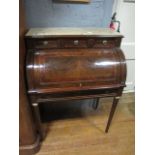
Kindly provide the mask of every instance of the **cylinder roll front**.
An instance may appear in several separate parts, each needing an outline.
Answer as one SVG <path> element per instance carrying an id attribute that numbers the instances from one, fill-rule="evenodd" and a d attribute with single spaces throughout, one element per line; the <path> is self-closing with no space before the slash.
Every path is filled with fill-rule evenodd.
<path id="1" fill-rule="evenodd" d="M 28 86 L 29 92 L 35 92 L 43 90 L 51 91 L 72 88 L 78 89 L 81 88 L 91 88 L 99 86 L 107 88 L 112 86 L 114 87 L 125 86 L 126 71 L 126 67 L 124 55 L 120 49 L 89 49 L 89 51 L 85 49 L 56 49 L 52 50 L 47 50 L 28 52 L 27 63 L 27 72 Z"/>

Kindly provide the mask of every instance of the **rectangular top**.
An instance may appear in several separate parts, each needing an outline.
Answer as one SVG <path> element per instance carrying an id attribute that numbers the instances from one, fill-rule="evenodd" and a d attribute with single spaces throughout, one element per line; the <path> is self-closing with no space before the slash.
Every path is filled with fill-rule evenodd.
<path id="1" fill-rule="evenodd" d="M 123 35 L 118 32 L 116 32 L 112 30 L 109 28 L 71 28 L 67 27 L 69 28 L 33 28 L 29 29 L 29 31 L 27 32 L 25 36 L 28 37 L 32 38 L 36 38 L 53 37 L 75 37 L 73 36 L 80 37 L 89 37 L 93 36 L 102 37 L 123 37 Z"/>

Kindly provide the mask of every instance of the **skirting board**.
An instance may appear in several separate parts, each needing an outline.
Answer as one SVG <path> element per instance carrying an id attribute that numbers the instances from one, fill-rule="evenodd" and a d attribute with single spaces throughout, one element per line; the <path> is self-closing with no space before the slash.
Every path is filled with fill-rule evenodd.
<path id="1" fill-rule="evenodd" d="M 36 140 L 33 144 L 29 145 L 20 146 L 19 149 L 19 154 L 22 155 L 33 155 L 39 151 L 40 149 L 40 136 L 38 135 Z"/>

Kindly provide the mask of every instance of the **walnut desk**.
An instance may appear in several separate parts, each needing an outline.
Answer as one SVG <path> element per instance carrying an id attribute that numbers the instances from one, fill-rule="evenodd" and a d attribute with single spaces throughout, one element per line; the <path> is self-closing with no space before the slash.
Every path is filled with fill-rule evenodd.
<path id="1" fill-rule="evenodd" d="M 123 36 L 118 32 L 114 32 L 110 29 L 96 28 L 34 28 L 29 30 L 25 36 L 26 47 L 27 49 L 26 64 L 27 86 L 27 91 L 30 102 L 34 110 L 35 117 L 36 119 L 38 132 L 43 136 L 43 131 L 40 116 L 38 104 L 42 104 L 46 102 L 52 102 L 68 100 L 86 99 L 93 98 L 97 99 L 105 97 L 114 97 L 114 98 L 105 132 L 108 132 L 109 127 L 118 102 L 123 90 L 125 86 L 126 74 L 126 64 L 124 54 L 120 48 L 121 40 Z"/>

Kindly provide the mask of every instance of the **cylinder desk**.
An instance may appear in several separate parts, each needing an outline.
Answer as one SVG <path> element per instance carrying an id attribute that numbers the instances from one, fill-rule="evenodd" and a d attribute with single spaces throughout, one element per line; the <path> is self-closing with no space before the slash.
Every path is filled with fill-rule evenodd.
<path id="1" fill-rule="evenodd" d="M 53 102 L 69 100 L 87 99 L 92 98 L 97 99 L 105 97 L 114 97 L 113 102 L 105 131 L 107 133 L 118 102 L 123 90 L 125 86 L 126 74 L 126 64 L 124 55 L 120 47 L 121 41 L 123 37 L 120 33 L 112 31 L 111 29 L 97 28 L 32 28 L 26 33 L 25 37 L 26 49 L 27 49 L 26 56 L 26 68 L 27 90 L 28 96 L 34 112 L 37 125 L 37 129 L 39 133 L 43 138 L 45 134 L 40 118 L 39 107 L 38 105 L 47 102 Z"/>

